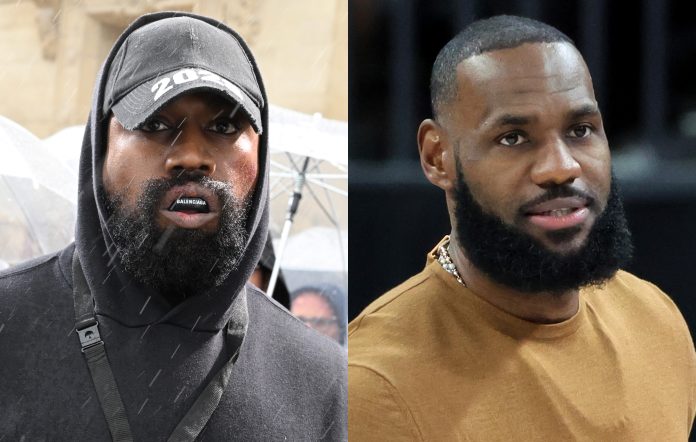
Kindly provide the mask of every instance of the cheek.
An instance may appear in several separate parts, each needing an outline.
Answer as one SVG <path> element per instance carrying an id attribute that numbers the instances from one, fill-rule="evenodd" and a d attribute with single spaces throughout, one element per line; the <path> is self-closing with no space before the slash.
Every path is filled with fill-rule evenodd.
<path id="1" fill-rule="evenodd" d="M 465 167 L 464 176 L 474 200 L 481 206 L 486 213 L 496 215 L 508 223 L 512 223 L 516 213 L 516 209 L 520 204 L 515 190 L 522 187 L 518 184 L 514 184 L 514 180 L 511 176 L 511 170 L 498 168 L 496 164 L 488 164 L 485 160 L 468 162 L 472 167 Z"/>
<path id="2" fill-rule="evenodd" d="M 258 163 L 257 144 L 251 140 L 245 139 L 239 141 L 235 147 L 234 152 L 226 158 L 225 165 L 225 169 L 226 181 L 233 183 L 233 190 L 237 198 L 242 199 L 250 195 L 255 187 L 258 177 Z"/>
<path id="3" fill-rule="evenodd" d="M 254 156 L 253 160 L 246 159 L 244 160 L 236 161 L 234 167 L 234 172 L 235 176 L 234 179 L 240 191 L 238 197 L 247 197 L 254 189 L 257 181 L 258 171 L 258 165 L 257 160 Z"/>
<path id="4" fill-rule="evenodd" d="M 129 205 L 134 205 L 138 196 L 137 190 L 144 181 L 149 178 L 153 169 L 153 159 L 146 155 L 142 155 L 142 147 L 138 147 L 137 140 L 130 139 L 126 134 L 112 137 L 109 141 L 102 171 L 102 179 L 105 190 L 111 195 L 120 194 L 125 196 L 125 200 Z"/>
<path id="5" fill-rule="evenodd" d="M 102 171 L 103 184 L 106 191 L 111 194 L 120 191 L 124 184 L 123 179 L 124 171 L 128 166 L 125 155 L 123 155 L 123 151 L 116 142 L 110 141 L 108 145 Z"/>
<path id="6" fill-rule="evenodd" d="M 591 154 L 586 155 L 581 161 L 583 173 L 588 185 L 602 200 L 606 201 L 609 193 L 611 178 L 611 157 L 608 148 L 599 149 Z"/>

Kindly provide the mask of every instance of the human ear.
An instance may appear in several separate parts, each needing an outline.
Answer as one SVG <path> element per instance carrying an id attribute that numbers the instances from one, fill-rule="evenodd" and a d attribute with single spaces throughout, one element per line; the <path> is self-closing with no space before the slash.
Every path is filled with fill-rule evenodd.
<path id="1" fill-rule="evenodd" d="M 454 170 L 453 165 L 452 150 L 445 129 L 432 119 L 426 119 L 419 126 L 417 137 L 421 166 L 426 177 L 430 182 L 444 190 L 451 190 L 454 184 L 453 175 Z"/>

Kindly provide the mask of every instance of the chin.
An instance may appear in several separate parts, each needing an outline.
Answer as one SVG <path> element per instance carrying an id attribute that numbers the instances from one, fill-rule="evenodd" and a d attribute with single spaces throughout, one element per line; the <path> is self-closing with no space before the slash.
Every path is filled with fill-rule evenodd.
<path id="1" fill-rule="evenodd" d="M 562 256 L 568 256 L 580 251 L 587 243 L 589 232 L 584 231 L 578 232 L 576 228 L 571 228 L 547 233 L 543 238 L 538 238 L 541 243 L 550 251 Z"/>

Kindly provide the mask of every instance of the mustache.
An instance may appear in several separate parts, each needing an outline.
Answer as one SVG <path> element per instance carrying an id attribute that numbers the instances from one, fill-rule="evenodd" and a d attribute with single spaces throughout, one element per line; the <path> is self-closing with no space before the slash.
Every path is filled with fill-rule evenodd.
<path id="1" fill-rule="evenodd" d="M 160 178 L 155 178 L 145 181 L 143 190 L 142 197 L 152 204 L 156 204 L 168 191 L 174 187 L 193 183 L 208 189 L 218 197 L 223 205 L 227 205 L 228 203 L 235 202 L 232 185 L 229 183 L 215 180 L 200 172 L 185 170 L 184 171 L 173 173 L 168 177 Z"/>
<path id="2" fill-rule="evenodd" d="M 182 186 L 188 184 L 194 184 L 207 189 L 218 198 L 220 206 L 223 211 L 229 206 L 233 208 L 241 208 L 247 201 L 238 201 L 234 194 L 232 184 L 215 180 L 201 172 L 186 170 L 182 171 L 176 171 L 168 176 L 148 179 L 139 185 L 138 196 L 133 207 L 124 204 L 129 188 L 123 188 L 111 194 L 102 190 L 102 195 L 104 199 L 109 220 L 117 210 L 122 210 L 133 216 L 147 217 L 158 211 L 163 199 L 169 190 L 176 186 Z"/>
<path id="3" fill-rule="evenodd" d="M 544 193 L 525 203 L 519 208 L 518 212 L 522 214 L 526 213 L 535 205 L 559 198 L 570 197 L 579 197 L 585 199 L 590 207 L 597 209 L 597 200 L 596 196 L 588 192 L 566 184 L 567 185 L 560 185 L 549 188 Z"/>
<path id="4" fill-rule="evenodd" d="M 211 190 L 224 189 L 231 190 L 231 186 L 229 184 L 214 180 L 202 173 L 195 171 L 184 170 L 180 172 L 173 173 L 167 178 L 156 178 L 145 181 L 148 185 L 151 183 L 156 185 L 160 189 L 167 191 L 176 186 L 181 186 L 190 183 L 198 184 Z"/>

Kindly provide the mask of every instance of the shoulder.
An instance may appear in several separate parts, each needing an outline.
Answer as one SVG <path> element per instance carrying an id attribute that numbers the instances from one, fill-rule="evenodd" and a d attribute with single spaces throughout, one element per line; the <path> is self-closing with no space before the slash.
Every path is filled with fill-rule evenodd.
<path id="1" fill-rule="evenodd" d="M 646 345 L 649 341 L 664 351 L 672 348 L 681 359 L 685 353 L 688 359 L 694 360 L 694 350 L 693 343 L 687 323 L 676 305 L 669 296 L 654 284 L 625 271 L 619 271 L 613 278 L 600 287 L 588 290 L 585 299 L 593 314 L 600 318 L 606 323 L 612 323 L 626 331 Z"/>
<path id="2" fill-rule="evenodd" d="M 16 349 L 11 350 L 9 345 L 1 346 L 0 354 L 6 361 L 12 351 L 18 359 L 25 360 L 26 352 L 21 345 L 30 335 L 32 339 L 45 343 L 54 339 L 54 334 L 65 336 L 74 325 L 74 315 L 72 305 L 71 282 L 65 274 L 60 263 L 63 251 L 34 259 L 6 270 L 0 273 L 0 313 L 8 312 L 0 325 L 0 338 L 18 344 L 10 346 Z M 57 334 L 57 329 L 62 331 Z"/>
<path id="3" fill-rule="evenodd" d="M 685 322 L 678 308 L 669 296 L 653 283 L 642 279 L 626 271 L 620 270 L 615 276 L 601 286 L 587 291 L 586 299 L 595 309 L 619 309 L 624 313 L 636 316 L 649 316 L 653 321 L 659 318 L 667 320 L 676 320 L 680 322 Z"/>
<path id="4" fill-rule="evenodd" d="M 426 267 L 423 271 L 413 276 L 382 295 L 366 307 L 349 325 L 349 336 L 354 338 L 371 325 L 374 319 L 401 318 L 402 321 L 407 321 L 410 315 L 419 315 L 414 309 L 422 308 L 430 305 L 437 294 L 436 282 L 430 268 Z"/>
<path id="5" fill-rule="evenodd" d="M 348 325 L 348 337 L 350 352 L 350 359 L 354 361 L 365 358 L 372 360 L 384 360 L 386 356 L 383 350 L 388 348 L 390 355 L 401 357 L 427 343 L 427 337 L 434 321 L 446 314 L 443 310 L 450 304 L 450 298 L 456 290 L 446 284 L 430 263 L 424 270 L 379 297 L 368 306 Z M 393 352 L 398 351 L 398 355 Z"/>
<path id="6" fill-rule="evenodd" d="M 0 274 L 0 313 L 4 317 L 0 321 L 0 359 L 3 363 L 0 369 L 5 379 L 15 385 L 21 384 L 27 388 L 38 382 L 36 378 L 43 368 L 37 369 L 37 365 L 45 363 L 44 367 L 51 367 L 54 362 L 63 358 L 73 342 L 69 337 L 73 334 L 75 319 L 71 293 L 71 285 L 61 266 L 62 251 L 38 258 L 8 269 Z"/>
<path id="7" fill-rule="evenodd" d="M 372 303 L 354 320 L 349 324 L 349 393 L 357 407 L 376 401 L 381 403 L 380 407 L 387 403 L 391 404 L 393 418 L 402 413 L 408 414 L 405 403 L 401 399 L 399 390 L 410 385 L 410 374 L 403 370 L 405 361 L 414 362 L 428 356 L 435 335 L 431 329 L 442 316 L 447 304 L 443 295 L 449 289 L 427 265 L 424 270 L 386 293 Z"/>
<path id="8" fill-rule="evenodd" d="M 692 337 L 684 317 L 670 297 L 654 284 L 624 271 L 620 271 L 601 288 L 588 296 L 588 304 L 606 321 L 620 324 L 622 333 L 629 333 L 635 341 L 639 342 L 643 349 L 652 350 L 656 361 L 668 361 L 672 370 L 671 378 L 684 380 L 683 385 L 691 389 L 689 402 L 691 421 L 696 413 L 696 356 Z"/>
<path id="9" fill-rule="evenodd" d="M 31 294 L 33 290 L 55 290 L 59 286 L 64 285 L 71 288 L 72 280 L 71 275 L 67 274 L 65 264 L 66 259 L 71 259 L 73 247 L 72 243 L 71 245 L 60 251 L 47 255 L 35 258 L 7 269 L 0 271 L 0 302 L 14 295 L 21 294 Z"/>
<path id="10" fill-rule="evenodd" d="M 335 342 L 312 329 L 296 318 L 281 305 L 257 289 L 247 285 L 248 298 L 250 317 L 250 325 L 258 345 L 264 348 L 266 352 L 270 352 L 299 364 L 306 364 L 315 366 L 317 370 L 329 370 L 333 372 L 345 372 L 346 358 L 346 352 Z"/>
<path id="11" fill-rule="evenodd" d="M 347 374 L 346 352 L 337 343 L 308 327 L 292 315 L 282 306 L 257 289 L 247 287 L 250 322 L 247 337 L 251 351 L 247 356 L 248 367 L 253 367 L 254 376 L 259 388 L 273 393 L 275 404 L 291 404 L 302 418 L 306 434 L 317 434 L 317 439 L 346 440 Z"/>

